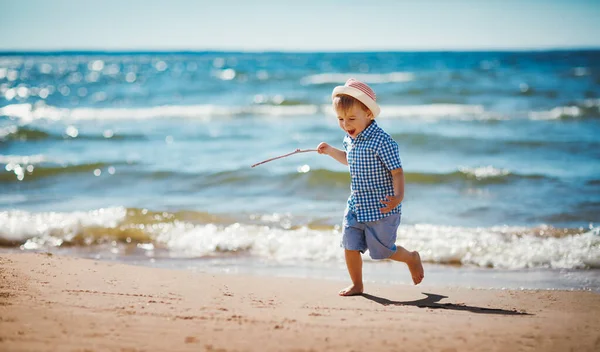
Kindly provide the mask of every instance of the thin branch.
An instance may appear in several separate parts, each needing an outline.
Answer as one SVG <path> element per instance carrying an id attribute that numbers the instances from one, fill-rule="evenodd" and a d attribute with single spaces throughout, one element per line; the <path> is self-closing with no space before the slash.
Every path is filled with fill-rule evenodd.
<path id="1" fill-rule="evenodd" d="M 269 159 L 263 161 L 255 164 L 251 166 L 253 168 L 259 165 L 275 160 L 293 155 L 293 154 L 311 152 L 315 152 L 318 150 L 316 149 L 307 149 L 303 150 L 299 149 L 294 150 L 296 151 L 287 154 L 276 157 Z"/>

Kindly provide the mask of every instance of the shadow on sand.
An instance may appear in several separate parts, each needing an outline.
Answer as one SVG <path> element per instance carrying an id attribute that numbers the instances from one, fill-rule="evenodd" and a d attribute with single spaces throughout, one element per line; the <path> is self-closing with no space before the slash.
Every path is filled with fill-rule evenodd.
<path id="1" fill-rule="evenodd" d="M 429 293 L 422 293 L 428 297 L 423 299 L 412 301 L 394 301 L 384 298 L 364 293 L 361 295 L 365 298 L 385 306 L 391 305 L 406 306 L 415 306 L 421 308 L 442 309 L 446 309 L 464 311 L 468 311 L 474 313 L 508 315 L 533 315 L 528 313 L 514 310 L 509 310 L 489 308 L 470 306 L 462 304 L 444 303 L 437 303 L 441 300 L 449 297 L 441 295 Z"/>

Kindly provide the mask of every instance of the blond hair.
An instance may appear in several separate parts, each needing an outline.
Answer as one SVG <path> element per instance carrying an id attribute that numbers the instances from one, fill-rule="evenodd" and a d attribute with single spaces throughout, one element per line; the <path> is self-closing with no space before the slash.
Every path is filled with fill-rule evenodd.
<path id="1" fill-rule="evenodd" d="M 355 98 L 349 95 L 344 94 L 340 94 L 333 98 L 333 106 L 336 111 L 340 111 L 345 114 L 349 112 L 354 106 L 358 104 L 361 109 L 366 112 L 370 112 L 370 109 L 364 104 Z"/>

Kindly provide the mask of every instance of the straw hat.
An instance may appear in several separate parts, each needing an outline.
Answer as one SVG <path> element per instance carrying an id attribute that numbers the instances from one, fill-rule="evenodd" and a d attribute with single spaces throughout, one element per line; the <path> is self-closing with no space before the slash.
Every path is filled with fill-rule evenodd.
<path id="1" fill-rule="evenodd" d="M 353 97 L 362 103 L 369 108 L 372 113 L 374 118 L 378 116 L 380 112 L 380 108 L 376 101 L 376 95 L 372 89 L 368 85 L 353 78 L 350 78 L 345 84 L 344 86 L 339 86 L 335 87 L 332 93 L 332 99 L 339 95 L 348 95 Z"/>

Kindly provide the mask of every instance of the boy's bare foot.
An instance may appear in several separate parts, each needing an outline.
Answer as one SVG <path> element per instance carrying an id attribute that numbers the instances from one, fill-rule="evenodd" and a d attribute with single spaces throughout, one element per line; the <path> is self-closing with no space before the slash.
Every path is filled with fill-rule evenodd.
<path id="1" fill-rule="evenodd" d="M 409 268 L 414 284 L 417 285 L 423 280 L 424 276 L 424 271 L 420 257 L 419 253 L 417 251 L 413 251 L 411 254 L 412 258 L 407 264 Z"/>
<path id="2" fill-rule="evenodd" d="M 339 295 L 342 296 L 350 296 L 359 295 L 363 293 L 363 286 L 361 285 L 355 285 L 353 284 L 340 291 L 339 290 Z"/>

